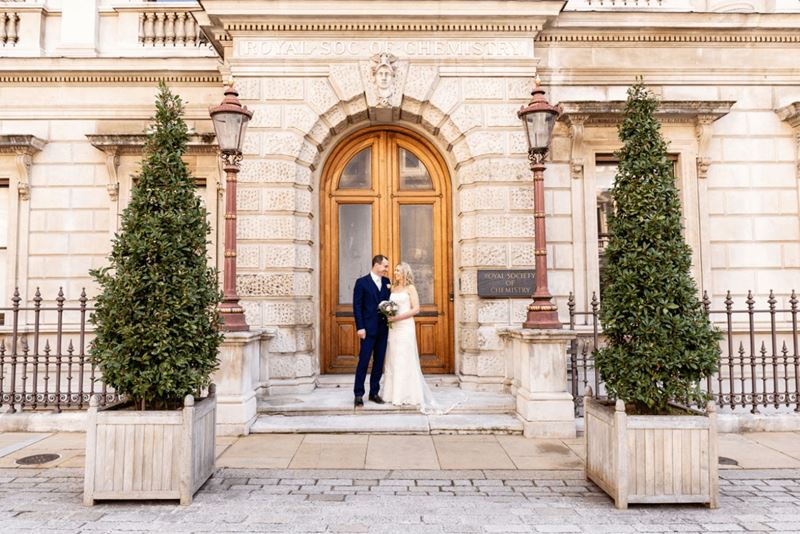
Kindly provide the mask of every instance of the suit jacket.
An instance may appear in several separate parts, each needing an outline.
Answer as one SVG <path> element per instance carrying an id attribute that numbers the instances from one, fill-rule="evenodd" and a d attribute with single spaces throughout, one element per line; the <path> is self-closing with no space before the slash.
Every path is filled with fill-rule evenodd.
<path id="1" fill-rule="evenodd" d="M 380 332 L 389 330 L 387 324 L 378 310 L 379 303 L 390 298 L 390 280 L 386 277 L 382 277 L 381 282 L 381 290 L 379 291 L 370 274 L 358 279 L 354 287 L 353 302 L 353 309 L 357 330 L 365 329 L 368 336 L 376 335 Z"/>

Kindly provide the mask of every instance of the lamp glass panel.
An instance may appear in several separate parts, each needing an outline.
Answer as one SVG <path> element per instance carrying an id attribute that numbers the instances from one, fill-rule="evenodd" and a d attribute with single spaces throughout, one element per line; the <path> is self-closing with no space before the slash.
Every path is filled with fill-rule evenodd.
<path id="1" fill-rule="evenodd" d="M 239 124 L 239 135 L 237 143 L 237 152 L 242 152 L 244 144 L 246 132 L 250 117 L 244 114 L 241 114 Z"/>
<path id="2" fill-rule="evenodd" d="M 221 112 L 213 115 L 212 118 L 218 143 L 221 151 L 227 153 L 240 151 L 241 147 L 241 141 L 243 141 L 242 132 L 242 121 L 245 116 L 239 113 Z"/>
<path id="3" fill-rule="evenodd" d="M 548 147 L 550 143 L 551 134 L 555 124 L 557 114 L 548 112 L 532 112 L 525 115 L 526 125 L 526 130 L 529 140 L 529 147 L 536 149 L 544 149 Z"/>

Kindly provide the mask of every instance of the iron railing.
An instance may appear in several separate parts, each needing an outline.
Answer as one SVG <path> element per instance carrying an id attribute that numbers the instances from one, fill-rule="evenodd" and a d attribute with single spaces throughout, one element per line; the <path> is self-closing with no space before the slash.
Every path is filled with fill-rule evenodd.
<path id="1" fill-rule="evenodd" d="M 87 352 L 91 335 L 87 330 L 87 320 L 93 310 L 88 304 L 88 299 L 83 289 L 76 305 L 67 305 L 63 290 L 59 290 L 53 306 L 43 305 L 43 299 L 37 287 L 31 306 L 20 306 L 22 300 L 18 289 L 13 293 L 11 308 L 0 308 L 6 323 L 10 323 L 10 331 L 0 329 L 0 409 L 9 413 L 25 410 L 50 409 L 60 412 L 64 409 L 86 409 L 92 395 L 98 395 L 102 406 L 119 400 L 118 396 L 103 383 L 98 369 L 91 362 Z"/>
<path id="2" fill-rule="evenodd" d="M 778 307 L 778 300 L 772 290 L 767 299 L 767 307 L 757 308 L 752 292 L 748 291 L 744 307 L 737 308 L 729 290 L 720 308 L 713 308 L 706 291 L 702 299 L 703 308 L 712 323 L 721 331 L 720 358 L 716 373 L 701 384 L 701 388 L 712 396 L 720 409 L 730 412 L 771 413 L 791 411 L 800 412 L 800 352 L 798 348 L 798 299 L 793 289 L 787 301 L 788 307 Z M 604 343 L 599 316 L 601 304 L 596 295 L 592 296 L 589 311 L 577 311 L 575 297 L 570 295 L 568 303 L 570 329 L 578 331 L 578 336 L 568 347 L 568 377 L 575 404 L 576 416 L 583 413 L 583 395 L 587 386 L 591 386 L 597 397 L 607 396 L 603 382 L 594 365 L 595 351 Z"/>
<path id="3" fill-rule="evenodd" d="M 22 306 L 19 291 L 15 290 L 10 308 L 0 308 L 0 313 L 5 316 L 5 327 L 0 327 L 0 411 L 85 409 L 92 395 L 99 395 L 101 405 L 119 402 L 119 396 L 104 384 L 100 373 L 87 354 L 92 335 L 86 325 L 93 310 L 84 290 L 75 305 L 68 305 L 61 288 L 53 305 L 46 305 L 38 288 L 30 306 Z M 721 308 L 713 308 L 707 293 L 703 297 L 703 306 L 711 321 L 722 331 L 721 352 L 717 373 L 700 385 L 712 395 L 721 409 L 736 412 L 767 413 L 792 410 L 800 413 L 800 355 L 798 323 L 798 298 L 793 290 L 785 306 L 780 308 L 773 292 L 768 296 L 766 308 L 757 308 L 752 292 L 748 292 L 744 308 L 737 308 L 729 291 Z M 586 386 L 591 385 L 597 397 L 607 396 L 604 385 L 594 366 L 594 351 L 604 343 L 599 316 L 601 302 L 593 294 L 589 311 L 578 311 L 574 295 L 568 299 L 569 328 L 579 333 L 568 349 L 568 380 L 575 402 L 576 415 L 582 415 L 582 399 Z"/>

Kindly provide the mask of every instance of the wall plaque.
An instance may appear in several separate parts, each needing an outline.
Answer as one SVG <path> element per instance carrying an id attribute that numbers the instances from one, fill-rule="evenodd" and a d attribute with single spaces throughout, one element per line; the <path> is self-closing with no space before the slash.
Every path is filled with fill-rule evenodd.
<path id="1" fill-rule="evenodd" d="M 478 293 L 479 297 L 488 298 L 528 298 L 532 296 L 535 288 L 534 270 L 479 270 L 477 279 L 478 283 Z"/>

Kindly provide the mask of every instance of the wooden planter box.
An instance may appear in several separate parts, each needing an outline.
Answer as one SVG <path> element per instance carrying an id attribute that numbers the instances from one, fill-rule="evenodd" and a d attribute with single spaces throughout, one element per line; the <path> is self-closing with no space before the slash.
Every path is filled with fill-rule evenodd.
<path id="1" fill-rule="evenodd" d="M 627 508 L 629 503 L 704 503 L 713 509 L 718 506 L 718 449 L 715 406 L 713 402 L 707 403 L 708 416 L 626 416 L 624 402 L 618 400 L 615 407 L 594 400 L 589 391 L 584 401 L 585 417 L 586 477 L 600 487 L 614 499 L 617 508 Z"/>
<path id="2" fill-rule="evenodd" d="M 84 492 L 84 504 L 93 505 L 95 500 L 174 499 L 185 505 L 191 504 L 194 494 L 214 472 L 215 464 L 216 398 L 212 384 L 208 397 L 195 402 L 191 395 L 186 397 L 183 409 L 170 411 L 98 410 L 97 400 L 92 397 L 87 422 Z"/>

